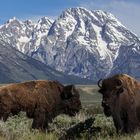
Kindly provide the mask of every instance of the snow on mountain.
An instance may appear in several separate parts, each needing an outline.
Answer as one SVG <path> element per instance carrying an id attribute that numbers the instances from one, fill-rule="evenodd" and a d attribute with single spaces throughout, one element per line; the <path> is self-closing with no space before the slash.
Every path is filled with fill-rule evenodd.
<path id="1" fill-rule="evenodd" d="M 21 82 L 29 80 L 45 79 L 50 80 L 57 80 L 64 84 L 85 84 L 92 83 L 93 81 L 86 79 L 82 79 L 78 77 L 72 76 L 67 75 L 57 71 L 50 67 L 22 53 L 16 49 L 6 42 L 0 37 L 0 83 L 6 83 Z"/>
<path id="2" fill-rule="evenodd" d="M 32 38 L 28 44 L 27 43 L 28 47 L 29 48 L 30 48 L 29 52 L 26 54 L 31 55 L 31 53 L 37 50 L 40 45 L 40 44 L 42 37 L 47 36 L 49 30 L 53 22 L 53 20 L 48 18 L 49 17 L 43 17 L 43 19 L 42 17 L 34 27 L 32 34 Z"/>
<path id="3" fill-rule="evenodd" d="M 30 41 L 32 34 L 33 26 L 34 26 L 31 22 L 27 21 L 24 23 L 20 21 L 14 17 L 13 18 L 8 20 L 4 25 L 0 27 L 0 35 L 3 39 L 14 47 L 21 51 L 21 52 L 26 53 L 28 50 L 27 46 L 26 48 L 26 43 Z"/>
<path id="4" fill-rule="evenodd" d="M 111 14 L 106 12 L 100 11 L 90 11 L 86 9 L 82 8 L 70 8 L 63 12 L 58 18 L 52 25 L 49 31 L 47 36 L 43 37 L 40 46 L 37 51 L 34 52 L 32 56 L 37 59 L 58 70 L 66 73 L 79 76 L 85 78 L 94 79 L 95 81 L 100 78 L 102 78 L 110 74 L 114 64 L 115 59 L 118 57 L 119 49 L 121 45 L 128 45 L 139 42 L 139 40 L 136 35 L 132 33 L 125 27 Z"/>
<path id="5" fill-rule="evenodd" d="M 135 77 L 136 79 L 140 79 L 140 44 L 132 44 L 128 46 L 121 46 L 119 52 L 119 54 L 116 60 L 115 60 L 113 68 L 110 75 L 112 75 L 116 73 L 120 74 L 121 73 L 126 73 L 130 74 L 130 75 Z"/>
<path id="6" fill-rule="evenodd" d="M 13 17 L 14 18 L 9 19 L 4 25 L 0 26 L 0 36 L 2 36 L 4 40 L 20 51 L 26 54 L 30 54 L 30 52 L 35 50 L 37 49 L 36 46 L 38 46 L 40 43 L 41 38 L 43 35 L 47 35 L 49 29 L 53 21 L 53 20 L 50 19 L 46 17 L 41 18 L 37 23 L 33 23 L 31 20 L 21 21 Z"/>
<path id="7" fill-rule="evenodd" d="M 119 66 L 122 61 L 120 60 L 124 59 L 125 54 L 127 59 L 130 53 L 134 51 L 138 52 L 137 46 L 140 46 L 140 40 L 135 34 L 130 31 L 115 18 L 112 14 L 99 10 L 91 11 L 81 7 L 76 8 L 70 8 L 62 12 L 62 14 L 54 21 L 46 17 L 41 19 L 35 24 L 28 20 L 29 21 L 22 22 L 14 18 L 9 20 L 7 23 L 0 27 L 0 35 L 2 35 L 5 41 L 11 44 L 20 51 L 44 63 L 57 70 L 70 75 L 75 75 L 83 78 L 87 78 L 96 81 L 100 78 L 102 78 L 114 73 L 118 73 L 120 68 L 120 72 L 126 72 L 129 74 L 130 71 L 123 71 L 125 65 L 121 65 L 121 69 Z M 133 60 L 135 67 L 139 66 L 137 62 Z M 135 44 L 134 50 L 130 46 L 133 44 Z M 137 75 L 134 71 L 133 75 Z M 138 68 L 137 73 L 140 72 Z M 124 51 L 128 49 L 130 51 Z M 132 58 L 135 60 L 135 57 Z M 130 68 L 133 69 L 133 67 Z"/>

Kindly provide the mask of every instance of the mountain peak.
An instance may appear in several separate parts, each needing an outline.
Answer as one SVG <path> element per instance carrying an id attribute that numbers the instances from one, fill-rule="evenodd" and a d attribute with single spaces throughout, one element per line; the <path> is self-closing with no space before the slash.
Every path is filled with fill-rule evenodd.
<path id="1" fill-rule="evenodd" d="M 19 22 L 21 22 L 15 17 L 13 17 L 9 19 L 6 23 L 10 24 L 11 23 L 16 22 L 14 21 Z"/>
<path id="2" fill-rule="evenodd" d="M 62 12 L 63 13 L 59 16 L 62 17 L 60 18 L 65 17 L 69 15 L 76 16 L 77 14 L 77 16 L 82 14 L 84 12 L 88 12 L 90 11 L 82 7 L 77 7 L 75 8 L 69 8 Z"/>
<path id="3" fill-rule="evenodd" d="M 28 25 L 32 25 L 33 24 L 32 20 L 28 20 L 30 19 L 24 21 L 24 23 Z"/>
<path id="4" fill-rule="evenodd" d="M 60 16 L 54 23 L 51 27 L 47 36 L 41 40 L 40 46 L 36 52 L 33 57 L 60 71 L 85 78 L 94 79 L 96 80 L 103 77 L 107 76 L 111 71 L 114 62 L 118 55 L 118 52 L 121 45 L 125 44 L 126 46 L 131 43 L 138 42 L 138 38 L 121 24 L 113 15 L 107 12 L 100 10 L 93 10 L 95 11 L 88 10 L 82 7 L 77 7 L 75 8 L 70 8 L 62 12 Z"/>
<path id="5" fill-rule="evenodd" d="M 68 18 L 72 16 L 76 19 L 80 18 L 81 20 L 81 18 L 85 20 L 90 19 L 92 19 L 92 21 L 96 21 L 95 22 L 100 24 L 102 25 L 109 22 L 112 23 L 123 26 L 124 27 L 118 20 L 115 16 L 108 12 L 101 10 L 89 10 L 85 8 L 81 7 L 77 7 L 75 8 L 69 8 L 62 12 L 62 15 L 61 13 L 60 18 Z"/>
<path id="6" fill-rule="evenodd" d="M 69 8 L 64 11 L 69 12 L 67 11 L 71 12 L 76 12 L 87 11 L 91 11 L 83 7 L 72 7 L 74 8 Z"/>
<path id="7" fill-rule="evenodd" d="M 53 20 L 48 17 L 41 17 L 43 18 L 39 19 L 38 23 L 42 25 L 45 24 L 51 25 L 53 22 Z"/>

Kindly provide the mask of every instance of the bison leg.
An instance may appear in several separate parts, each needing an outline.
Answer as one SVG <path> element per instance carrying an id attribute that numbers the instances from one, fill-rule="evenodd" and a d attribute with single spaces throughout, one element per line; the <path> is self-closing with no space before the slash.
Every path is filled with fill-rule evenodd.
<path id="1" fill-rule="evenodd" d="M 5 112 L 2 117 L 4 122 L 7 120 L 10 114 L 10 112 Z"/>
<path id="2" fill-rule="evenodd" d="M 44 112 L 35 112 L 33 120 L 32 127 L 34 129 L 38 129 L 45 132 L 45 131 L 48 126 L 46 115 L 46 113 Z"/>
<path id="3" fill-rule="evenodd" d="M 34 118 L 34 115 L 37 108 L 37 105 L 34 106 L 36 107 L 28 108 L 26 111 L 26 116 L 29 118 Z"/>
<path id="4" fill-rule="evenodd" d="M 34 113 L 32 112 L 26 112 L 26 116 L 29 118 L 33 118 L 34 117 Z"/>
<path id="5" fill-rule="evenodd" d="M 138 128 L 138 119 L 136 115 L 136 111 L 135 113 L 133 108 L 133 112 L 131 109 L 128 113 L 127 120 L 126 121 L 126 125 L 125 132 L 127 133 L 131 133 L 135 132 Z"/>
<path id="6" fill-rule="evenodd" d="M 45 132 L 45 131 L 48 126 L 49 125 L 45 122 L 47 121 L 41 118 L 44 118 L 45 114 L 44 116 L 42 115 L 40 116 L 38 117 L 40 118 L 35 118 L 33 119 L 32 128 L 34 129 L 38 129 Z"/>
<path id="7" fill-rule="evenodd" d="M 124 127 L 123 126 L 123 121 L 121 119 L 120 114 L 115 114 L 117 115 L 113 115 L 113 119 L 116 130 L 117 133 L 121 132 L 121 130 L 122 132 Z"/>
<path id="8" fill-rule="evenodd" d="M 113 118 L 114 123 L 116 130 L 116 131 L 118 134 L 121 130 L 122 132 L 124 128 L 123 127 L 123 123 L 121 119 L 119 119 Z"/>

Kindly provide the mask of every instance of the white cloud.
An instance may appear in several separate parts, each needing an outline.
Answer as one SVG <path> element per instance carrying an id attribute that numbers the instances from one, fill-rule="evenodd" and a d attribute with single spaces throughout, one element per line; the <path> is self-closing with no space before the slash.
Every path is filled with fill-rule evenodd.
<path id="1" fill-rule="evenodd" d="M 140 13 L 139 15 L 140 11 L 140 3 L 132 1 L 131 2 L 126 0 L 127 1 L 119 0 L 97 0 L 99 1 L 95 0 L 87 0 L 87 1 L 80 4 L 79 6 L 80 6 L 90 9 L 94 10 L 95 9 L 99 9 L 104 10 L 110 12 L 116 16 L 124 25 L 139 36 L 140 36 Z"/>

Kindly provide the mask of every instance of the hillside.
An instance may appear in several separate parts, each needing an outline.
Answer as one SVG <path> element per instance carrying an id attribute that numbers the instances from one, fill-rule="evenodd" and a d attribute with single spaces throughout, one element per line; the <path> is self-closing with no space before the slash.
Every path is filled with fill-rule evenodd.
<path id="1" fill-rule="evenodd" d="M 0 42 L 0 83 L 1 83 L 20 82 L 28 80 L 44 79 L 53 80 L 57 80 L 63 83 L 86 83 L 91 82 L 91 81 L 84 79 L 79 78 L 74 76 L 70 76 L 63 74 L 36 60 L 20 52 L 14 48 L 6 44 L 4 46 L 4 42 L 1 44 Z"/>

